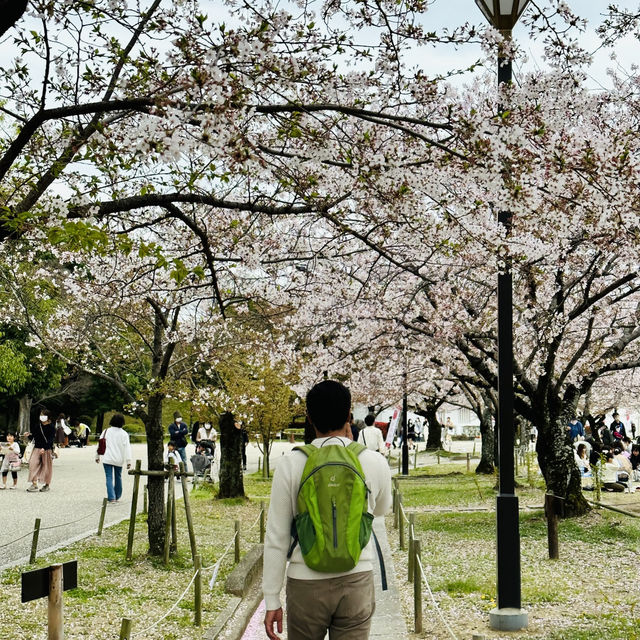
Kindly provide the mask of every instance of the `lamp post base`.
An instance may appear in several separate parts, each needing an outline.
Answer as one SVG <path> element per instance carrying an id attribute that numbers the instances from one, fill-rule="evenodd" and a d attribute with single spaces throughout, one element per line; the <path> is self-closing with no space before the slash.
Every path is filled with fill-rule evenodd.
<path id="1" fill-rule="evenodd" d="M 489 620 L 491 628 L 497 630 L 514 631 L 527 628 L 528 624 L 528 613 L 522 609 L 510 608 L 495 608 L 489 612 Z"/>

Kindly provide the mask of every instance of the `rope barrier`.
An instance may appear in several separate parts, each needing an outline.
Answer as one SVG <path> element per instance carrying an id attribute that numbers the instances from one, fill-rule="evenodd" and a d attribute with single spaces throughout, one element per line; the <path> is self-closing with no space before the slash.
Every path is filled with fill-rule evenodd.
<path id="1" fill-rule="evenodd" d="M 142 630 L 135 633 L 131 634 L 131 637 L 139 636 L 147 632 L 156 626 L 166 618 L 177 606 L 182 600 L 186 594 L 193 583 L 198 574 L 200 570 L 196 570 L 189 583 L 179 598 L 163 616 L 154 623 L 148 627 Z"/>
<path id="2" fill-rule="evenodd" d="M 410 523 L 409 519 L 407 517 L 403 507 L 401 503 L 399 506 L 400 510 L 400 512 L 405 522 L 408 524 Z"/>
<path id="3" fill-rule="evenodd" d="M 41 527 L 40 530 L 41 531 L 49 530 L 69 525 L 74 524 L 83 520 L 89 517 L 102 510 L 102 507 L 95 510 L 84 516 L 76 520 L 46 527 Z"/>
<path id="4" fill-rule="evenodd" d="M 40 532 L 53 529 L 77 523 L 95 514 L 102 510 L 102 507 L 97 509 L 76 520 L 46 527 L 40 527 Z M 33 535 L 33 528 L 30 531 L 23 535 L 11 541 L 6 543 L 0 544 L 0 549 L 4 548 L 13 544 L 29 536 Z"/>
<path id="5" fill-rule="evenodd" d="M 424 569 L 420 558 L 416 556 L 416 560 L 420 569 L 420 572 L 428 591 L 434 606 L 439 616 L 453 640 L 459 640 L 444 617 L 436 601 L 428 581 L 424 572 Z"/>
<path id="6" fill-rule="evenodd" d="M 262 514 L 262 509 L 253 523 L 253 524 L 246 529 L 246 532 L 248 532 L 252 530 L 259 522 L 261 518 Z"/>
<path id="7" fill-rule="evenodd" d="M 32 530 L 18 538 L 7 543 L 0 545 L 0 549 L 11 545 L 18 541 L 19 541 L 29 536 L 33 535 L 34 528 Z"/>

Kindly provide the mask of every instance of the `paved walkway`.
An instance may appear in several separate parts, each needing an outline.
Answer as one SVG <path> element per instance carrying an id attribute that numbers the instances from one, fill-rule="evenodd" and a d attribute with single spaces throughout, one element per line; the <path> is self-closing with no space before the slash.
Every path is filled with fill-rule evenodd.
<path id="1" fill-rule="evenodd" d="M 400 601 L 397 580 L 392 560 L 391 552 L 385 527 L 384 518 L 374 518 L 374 529 L 380 543 L 384 559 L 387 576 L 388 587 L 387 591 L 382 591 L 380 568 L 378 561 L 374 562 L 374 574 L 376 598 L 376 609 L 372 623 L 370 639 L 392 638 L 396 640 L 404 640 L 408 638 L 407 629 Z M 263 640 L 267 637 L 263 624 L 265 612 L 264 599 L 258 607 L 251 619 L 242 637 L 243 640 Z M 286 611 L 285 614 L 285 626 L 281 639 L 286 640 Z M 285 602 L 284 592 L 281 597 L 281 602 Z"/>

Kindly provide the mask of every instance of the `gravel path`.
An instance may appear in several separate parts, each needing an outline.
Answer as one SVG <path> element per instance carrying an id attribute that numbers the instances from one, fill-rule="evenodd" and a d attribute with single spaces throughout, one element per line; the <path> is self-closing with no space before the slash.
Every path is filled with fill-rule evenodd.
<path id="1" fill-rule="evenodd" d="M 0 490 L 0 508 L 3 514 L 0 530 L 0 569 L 28 562 L 35 519 L 41 518 L 41 527 L 38 546 L 39 552 L 55 549 L 97 532 L 103 499 L 106 495 L 105 480 L 102 464 L 95 464 L 96 445 L 80 449 L 75 447 L 58 450 L 59 456 L 54 462 L 53 478 L 50 491 L 46 493 L 28 493 L 28 472 L 24 465 L 18 476 L 18 488 L 14 490 Z M 130 516 L 133 479 L 123 469 L 123 502 L 108 505 L 105 520 L 105 527 L 126 519 Z M 248 472 L 257 472 L 259 453 L 257 447 L 252 444 L 247 447 L 247 460 Z M 272 451 L 272 467 L 277 466 L 277 460 L 294 446 L 284 442 L 276 442 Z M 132 444 L 133 458 L 142 460 L 142 468 L 146 469 L 146 444 Z M 187 459 L 195 452 L 194 445 L 188 445 Z M 177 482 L 176 489 L 177 498 L 181 496 L 181 487 Z M 138 512 L 142 510 L 142 496 L 139 496 Z M 7 487 L 13 483 L 10 474 L 7 480 Z"/>

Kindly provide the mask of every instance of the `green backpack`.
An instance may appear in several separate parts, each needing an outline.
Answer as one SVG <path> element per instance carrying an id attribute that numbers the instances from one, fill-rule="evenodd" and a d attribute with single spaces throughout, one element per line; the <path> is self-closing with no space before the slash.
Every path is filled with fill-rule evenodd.
<path id="1" fill-rule="evenodd" d="M 318 448 L 313 445 L 294 447 L 308 457 L 303 472 L 297 497 L 298 512 L 292 525 L 293 544 L 289 552 L 290 556 L 297 541 L 300 545 L 303 558 L 307 566 L 316 571 L 335 573 L 350 571 L 358 563 L 362 549 L 368 544 L 372 531 L 373 515 L 368 512 L 368 490 L 358 456 L 367 447 L 352 441 L 348 446 L 332 444 Z"/>

